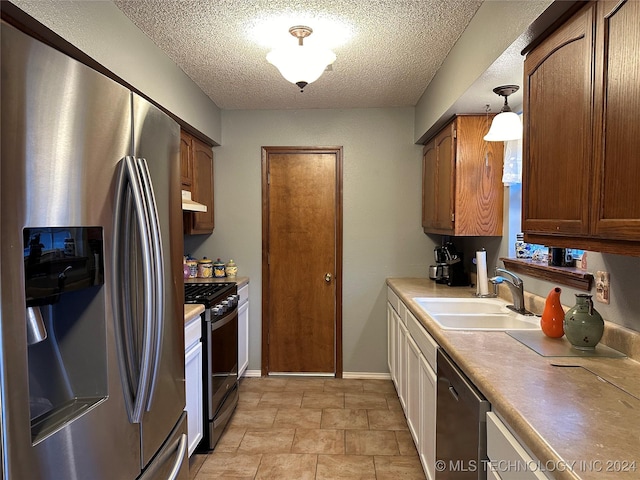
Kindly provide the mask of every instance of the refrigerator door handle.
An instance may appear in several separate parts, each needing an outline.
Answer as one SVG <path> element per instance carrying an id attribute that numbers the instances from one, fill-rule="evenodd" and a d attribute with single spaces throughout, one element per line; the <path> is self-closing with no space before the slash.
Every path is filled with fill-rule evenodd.
<path id="1" fill-rule="evenodd" d="M 169 473 L 168 480 L 176 480 L 180 472 L 187 448 L 188 444 L 187 439 L 188 441 L 187 435 L 183 433 L 180 437 L 178 448 L 178 451 L 174 465 Z"/>
<path id="2" fill-rule="evenodd" d="M 151 229 L 146 196 L 142 188 L 140 175 L 133 157 L 127 156 L 121 162 L 116 189 L 116 199 L 113 254 L 114 258 L 114 273 L 112 280 L 117 347 L 120 367 L 124 377 L 123 387 L 125 395 L 125 402 L 130 421 L 140 424 L 147 402 L 154 351 L 154 335 L 153 322 L 156 304 L 153 280 L 154 269 L 153 250 L 150 233 Z M 143 342 L 138 379 L 131 375 L 137 371 L 133 326 L 135 319 L 131 311 L 129 276 L 124 274 L 124 263 L 131 250 L 131 209 L 135 214 L 136 224 L 139 232 L 142 255 L 144 300 Z M 124 225 L 122 230 L 123 220 L 128 220 Z"/>
<path id="3" fill-rule="evenodd" d="M 152 364 L 146 409 L 150 412 L 155 393 L 162 348 L 162 338 L 164 319 L 164 303 L 165 293 L 164 270 L 164 259 L 161 238 L 161 234 L 155 197 L 147 163 L 144 158 L 138 158 L 136 162 L 141 177 L 142 189 L 145 194 L 150 227 L 153 266 L 154 274 L 152 275 L 155 311 L 151 326 L 153 331 L 152 353 L 153 359 Z"/>

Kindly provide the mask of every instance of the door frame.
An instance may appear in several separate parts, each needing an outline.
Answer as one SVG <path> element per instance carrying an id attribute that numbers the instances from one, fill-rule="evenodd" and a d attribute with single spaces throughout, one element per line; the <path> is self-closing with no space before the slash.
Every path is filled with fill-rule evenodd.
<path id="1" fill-rule="evenodd" d="M 269 246 L 269 197 L 268 160 L 270 154 L 335 154 L 336 158 L 335 180 L 336 192 L 336 209 L 335 213 L 336 227 L 336 249 L 335 256 L 336 262 L 334 275 L 335 289 L 334 353 L 335 357 L 335 378 L 342 378 L 343 370 L 342 320 L 343 234 L 343 146 L 315 146 L 311 147 L 291 146 L 263 146 L 261 155 L 262 185 L 262 335 L 261 376 L 269 376 L 269 308 L 270 275 L 268 258 Z"/>

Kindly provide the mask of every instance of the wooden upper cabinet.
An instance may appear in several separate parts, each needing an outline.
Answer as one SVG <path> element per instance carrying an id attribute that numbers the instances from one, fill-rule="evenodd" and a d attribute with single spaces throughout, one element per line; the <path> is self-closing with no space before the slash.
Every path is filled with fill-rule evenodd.
<path id="1" fill-rule="evenodd" d="M 181 178 L 181 183 L 184 190 L 191 190 L 193 179 L 193 158 L 192 143 L 193 137 L 184 131 L 181 131 L 180 142 L 180 156 Z"/>
<path id="2" fill-rule="evenodd" d="M 183 180 L 183 189 L 190 190 L 192 200 L 207 206 L 207 212 L 184 212 L 183 218 L 184 234 L 209 234 L 213 232 L 214 226 L 214 195 L 213 172 L 213 152 L 211 147 L 198 139 L 183 131 L 181 135 L 181 176 Z M 189 179 L 190 184 L 185 184 L 185 178 Z M 190 169 L 190 174 L 186 169 Z"/>
<path id="3" fill-rule="evenodd" d="M 523 230 L 528 241 L 561 247 L 565 246 L 618 254 L 640 255 L 640 196 L 637 189 L 640 184 L 640 105 L 640 2 L 631 0 L 589 2 L 529 53 L 525 61 L 523 171 Z"/>
<path id="4" fill-rule="evenodd" d="M 583 10 L 542 42 L 539 46 L 528 55 L 524 64 L 524 124 L 523 147 L 523 192 L 522 227 L 525 232 L 546 233 L 587 234 L 589 227 L 589 198 L 591 166 L 593 154 L 592 129 L 592 99 L 593 83 L 591 75 L 593 62 L 592 53 L 594 7 Z"/>
<path id="5" fill-rule="evenodd" d="M 503 220 L 503 186 L 501 182 L 503 162 L 503 142 L 485 142 L 482 137 L 488 132 L 490 118 L 485 115 L 463 115 L 456 117 L 430 141 L 423 148 L 423 228 L 426 233 L 460 236 L 501 236 Z"/>
<path id="6" fill-rule="evenodd" d="M 596 146 L 593 190 L 599 206 L 593 213 L 593 234 L 607 238 L 640 241 L 640 25 L 640 1 L 600 1 L 597 6 L 596 97 Z"/>

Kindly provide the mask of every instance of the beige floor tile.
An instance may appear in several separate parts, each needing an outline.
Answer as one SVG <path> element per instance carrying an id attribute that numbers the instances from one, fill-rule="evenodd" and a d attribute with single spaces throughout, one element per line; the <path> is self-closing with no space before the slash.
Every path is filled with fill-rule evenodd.
<path id="1" fill-rule="evenodd" d="M 334 378 L 325 380 L 324 391 L 327 392 L 363 392 L 363 380 L 357 379 L 345 379 Z"/>
<path id="2" fill-rule="evenodd" d="M 375 479 L 375 468 L 372 456 L 334 455 L 318 455 L 318 462 L 315 480 L 370 480 Z"/>
<path id="3" fill-rule="evenodd" d="M 244 435 L 247 429 L 243 427 L 232 427 L 230 424 L 225 430 L 215 447 L 215 452 L 223 452 L 232 453 L 236 452 Z"/>
<path id="4" fill-rule="evenodd" d="M 262 392 L 244 391 L 239 396 L 238 404 L 242 406 L 256 407 L 262 395 Z"/>
<path id="5" fill-rule="evenodd" d="M 400 479 L 407 480 L 425 480 L 424 471 L 417 455 L 412 456 L 374 456 L 376 475 L 376 480 L 396 480 Z"/>
<path id="6" fill-rule="evenodd" d="M 321 425 L 322 409 L 296 408 L 280 408 L 275 418 L 273 426 L 279 428 L 320 428 Z"/>
<path id="7" fill-rule="evenodd" d="M 321 424 L 321 428 L 336 429 L 368 429 L 368 422 L 367 411 L 364 409 L 340 409 L 328 408 L 323 410 Z"/>
<path id="8" fill-rule="evenodd" d="M 288 380 L 287 378 L 279 377 L 251 377 L 249 378 L 243 378 L 240 382 L 239 393 L 240 391 L 241 396 L 243 392 L 253 391 L 264 392 L 279 392 L 283 390 L 287 384 Z"/>
<path id="9" fill-rule="evenodd" d="M 303 392 L 284 392 L 264 392 L 258 404 L 258 407 L 301 407 Z"/>
<path id="10" fill-rule="evenodd" d="M 365 380 L 363 383 L 363 391 L 368 392 L 372 392 L 384 394 L 396 394 L 395 387 L 392 380 L 386 380 L 372 379 L 370 380 Z"/>
<path id="11" fill-rule="evenodd" d="M 194 453 L 189 459 L 189 479 L 194 480 L 197 474 L 204 462 L 208 458 L 208 454 L 202 454 Z"/>
<path id="12" fill-rule="evenodd" d="M 283 391 L 306 392 L 321 392 L 323 391 L 326 378 L 296 378 L 294 379 L 290 379 L 286 384 Z"/>
<path id="13" fill-rule="evenodd" d="M 305 392 L 302 401 L 302 408 L 344 408 L 344 392 Z"/>
<path id="14" fill-rule="evenodd" d="M 395 394 L 387 394 L 385 395 L 387 402 L 389 410 L 397 410 L 404 413 L 402 406 L 398 397 L 397 394 L 393 393 Z"/>
<path id="15" fill-rule="evenodd" d="M 360 408 L 371 409 L 383 409 L 388 410 L 388 406 L 387 401 L 384 395 L 370 392 L 364 393 L 359 393 L 345 392 L 345 408 L 349 408 L 356 409 Z"/>
<path id="16" fill-rule="evenodd" d="M 399 451 L 397 442 L 395 432 L 391 431 L 357 430 L 346 430 L 345 435 L 345 453 L 349 455 L 399 455 Z"/>
<path id="17" fill-rule="evenodd" d="M 238 453 L 290 453 L 295 432 L 295 428 L 271 428 L 269 429 L 247 429 L 238 448 Z"/>
<path id="18" fill-rule="evenodd" d="M 261 462 L 255 480 L 285 480 L 289 479 L 304 480 L 314 480 L 317 466 L 317 456 L 306 454 L 263 454 Z"/>
<path id="19" fill-rule="evenodd" d="M 409 430 L 395 431 L 396 439 L 398 444 L 400 455 L 416 455 L 417 451 L 413 439 Z"/>
<path id="20" fill-rule="evenodd" d="M 403 412 L 401 411 L 384 409 L 369 409 L 368 412 L 369 424 L 369 428 L 373 430 L 408 430 L 408 426 Z"/>
<path id="21" fill-rule="evenodd" d="M 268 428 L 272 426 L 278 409 L 274 407 L 246 407 L 238 406 L 232 417 L 228 428 Z"/>
<path id="22" fill-rule="evenodd" d="M 245 479 L 254 477 L 258 469 L 262 456 L 259 454 L 218 453 L 214 451 L 208 457 L 196 475 L 196 480 L 231 479 L 236 479 L 240 478 Z"/>
<path id="23" fill-rule="evenodd" d="M 295 453 L 326 454 L 343 455 L 345 451 L 344 442 L 345 435 L 344 430 L 324 429 L 304 429 L 298 428 L 296 431 L 291 451 Z"/>

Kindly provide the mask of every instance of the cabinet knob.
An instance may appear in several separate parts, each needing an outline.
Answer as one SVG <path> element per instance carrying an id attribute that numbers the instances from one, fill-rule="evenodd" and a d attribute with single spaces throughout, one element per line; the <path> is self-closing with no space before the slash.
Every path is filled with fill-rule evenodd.
<path id="1" fill-rule="evenodd" d="M 332 274 L 330 273 L 326 273 L 324 279 L 326 283 L 330 283 L 332 279 Z"/>

